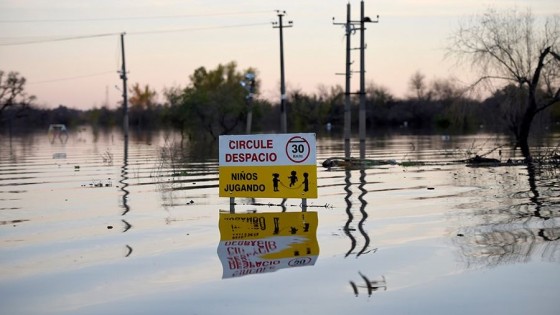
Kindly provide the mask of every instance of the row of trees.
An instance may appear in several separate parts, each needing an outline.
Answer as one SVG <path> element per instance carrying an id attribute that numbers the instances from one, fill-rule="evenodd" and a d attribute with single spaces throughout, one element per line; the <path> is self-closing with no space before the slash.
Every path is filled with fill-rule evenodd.
<path id="1" fill-rule="evenodd" d="M 421 72 L 416 72 L 409 80 L 410 93 L 406 99 L 398 99 L 384 87 L 371 83 L 366 86 L 366 122 L 370 129 L 401 128 L 463 132 L 476 130 L 483 126 L 494 131 L 512 132 L 517 129 L 524 116 L 524 106 L 519 100 L 527 97 L 528 91 L 511 84 L 497 90 L 490 96 L 483 100 L 466 97 L 464 89 L 451 80 L 437 79 L 429 83 Z M 234 61 L 210 70 L 201 67 L 190 76 L 192 84 L 185 88 L 174 87 L 162 91 L 163 102 L 158 102 L 158 93 L 148 85 L 134 84 L 130 90 L 129 109 L 129 123 L 131 128 L 142 129 L 172 127 L 183 132 L 185 136 L 192 138 L 203 137 L 215 138 L 221 134 L 244 133 L 248 107 L 247 92 L 240 84 L 244 73 L 255 69 L 238 70 Z M 328 87 L 322 86 L 312 95 L 296 89 L 288 93 L 288 118 L 290 132 L 323 131 L 329 123 L 335 131 L 342 130 L 344 89 L 340 86 Z M 104 107 L 81 111 L 61 106 L 51 110 L 35 108 L 29 105 L 3 111 L 5 124 L 8 118 L 20 117 L 12 123 L 45 128 L 51 123 L 63 123 L 69 125 L 91 124 L 98 127 L 113 127 L 122 124 L 122 108 L 112 109 Z M 255 132 L 279 131 L 280 111 L 270 100 L 256 98 L 252 104 Z M 560 108 L 550 108 L 540 118 L 541 126 L 552 126 L 560 120 Z M 357 96 L 354 100 L 353 125 L 357 125 L 357 107 L 358 101 Z M 256 88 L 257 94 L 259 84 L 257 80 Z"/>
<path id="2" fill-rule="evenodd" d="M 461 87 L 452 80 L 436 80 L 429 83 L 421 72 L 415 73 L 409 80 L 410 96 L 405 99 L 398 99 L 382 86 L 370 84 L 366 90 L 367 123 L 370 129 L 389 127 L 434 128 L 467 131 L 483 125 L 495 130 L 511 132 L 526 158 L 530 159 L 529 135 L 536 118 L 544 126 L 560 120 L 560 111 L 556 105 L 560 103 L 560 18 L 556 16 L 545 20 L 541 28 L 536 27 L 536 20 L 530 12 L 509 11 L 505 13 L 489 10 L 487 13 L 467 21 L 455 32 L 448 49 L 449 54 L 463 61 L 473 69 L 481 71 L 478 80 L 468 87 Z M 247 92 L 240 84 L 246 72 L 256 73 L 256 69 L 238 70 L 234 61 L 213 69 L 197 68 L 191 76 L 188 87 L 173 87 L 163 91 L 163 103 L 156 102 L 157 93 L 148 86 L 134 85 L 131 90 L 130 105 L 130 125 L 143 129 L 171 125 L 187 137 L 209 137 L 215 139 L 221 134 L 243 133 L 248 112 Z M 288 93 L 288 118 L 290 131 L 320 131 L 328 124 L 342 129 L 344 89 L 336 87 L 321 87 L 314 95 L 297 90 Z M 26 95 L 24 89 L 25 79 L 16 73 L 5 75 L 0 71 L 0 121 L 6 121 L 22 115 L 22 109 L 28 109 L 33 97 Z M 70 123 L 88 123 L 109 127 L 122 121 L 121 110 L 95 109 L 80 113 L 60 107 L 49 113 L 59 121 L 39 120 L 43 122 Z M 252 103 L 253 115 L 253 130 L 257 132 L 279 130 L 279 108 L 269 101 L 256 97 Z M 491 95 L 485 99 L 469 97 L 470 92 L 484 86 Z M 45 110 L 35 110 L 29 117 L 49 115 Z M 258 95 L 259 83 L 257 79 L 254 92 Z M 62 114 L 72 115 L 60 122 Z"/>

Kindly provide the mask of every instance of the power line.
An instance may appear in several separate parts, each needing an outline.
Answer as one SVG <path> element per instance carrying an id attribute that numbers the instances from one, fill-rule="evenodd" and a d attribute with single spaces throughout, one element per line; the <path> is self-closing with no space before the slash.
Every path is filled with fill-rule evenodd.
<path id="1" fill-rule="evenodd" d="M 107 33 L 86 35 L 51 37 L 35 37 L 35 39 L 5 39 L 3 43 L 0 39 L 0 46 L 12 46 L 33 44 L 49 42 L 64 41 L 83 39 L 102 37 L 121 35 L 120 31 L 119 33 Z M 239 24 L 216 26 L 196 27 L 175 29 L 146 31 L 128 32 L 126 33 L 130 35 L 143 35 L 167 33 L 177 32 L 198 31 L 222 29 L 237 28 L 269 25 L 269 21 L 265 23 Z"/>
<path id="2" fill-rule="evenodd" d="M 230 12 L 212 13 L 198 14 L 176 15 L 147 16 L 124 17 L 88 18 L 78 18 L 56 19 L 32 19 L 10 20 L 0 20 L 0 23 L 40 23 L 63 22 L 80 22 L 103 21 L 135 20 L 162 19 L 194 18 L 197 17 L 224 16 L 245 15 L 267 13 L 271 11 L 270 10 L 262 11 L 246 11 Z"/>
<path id="3" fill-rule="evenodd" d="M 187 28 L 173 29 L 165 30 L 145 31 L 131 32 L 127 32 L 127 34 L 132 35 L 140 35 L 155 34 L 164 33 L 179 32 L 194 31 L 213 30 L 218 29 L 239 28 L 257 26 L 268 25 L 271 23 L 267 22 L 266 23 L 262 23 L 240 24 L 229 25 L 217 26 L 195 27 Z"/>
<path id="4" fill-rule="evenodd" d="M 0 46 L 10 46 L 23 45 L 41 43 L 49 42 L 64 41 L 83 39 L 103 37 L 114 36 L 121 33 L 103 33 L 101 34 L 82 35 L 72 36 L 50 37 L 45 37 L 43 38 L 37 37 L 37 39 L 15 39 L 7 40 L 6 42 L 0 43 Z"/>
<path id="5" fill-rule="evenodd" d="M 108 74 L 113 74 L 117 72 L 115 71 L 106 71 L 104 72 L 96 73 L 84 75 L 69 77 L 53 79 L 46 80 L 42 81 L 29 82 L 26 84 L 32 85 L 48 83 L 63 81 L 66 81 L 78 79 L 100 76 Z"/>

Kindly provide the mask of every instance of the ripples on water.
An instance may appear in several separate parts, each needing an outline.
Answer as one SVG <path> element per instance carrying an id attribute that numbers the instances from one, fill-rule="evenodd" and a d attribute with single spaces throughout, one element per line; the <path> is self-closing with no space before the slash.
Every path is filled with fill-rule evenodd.
<path id="1" fill-rule="evenodd" d="M 132 136 L 126 147 L 119 132 L 94 133 L 85 128 L 64 139 L 50 139 L 44 134 L 0 138 L 0 302 L 9 314 L 48 313 L 151 313 L 155 311 L 186 314 L 244 313 L 264 309 L 272 313 L 323 313 L 327 314 L 385 312 L 471 313 L 495 308 L 513 314 L 520 310 L 558 310 L 559 303 L 553 298 L 542 304 L 529 301 L 534 295 L 523 290 L 511 291 L 513 286 L 540 290 L 538 297 L 554 297 L 559 288 L 560 188 L 558 167 L 468 167 L 455 161 L 492 151 L 490 156 L 504 160 L 516 155 L 505 147 L 491 151 L 508 140 L 491 135 L 441 137 L 395 135 L 368 140 L 367 158 L 396 161 L 400 164 L 379 166 L 361 170 L 318 168 L 319 199 L 309 200 L 309 210 L 318 212 L 318 261 L 311 266 L 221 281 L 223 270 L 216 252 L 220 238 L 217 221 L 220 210 L 229 209 L 229 200 L 218 197 L 217 145 L 209 143 L 182 144 L 178 135 L 166 132 Z M 236 199 L 238 213 L 299 211 L 300 200 Z M 341 138 L 320 136 L 317 143 L 318 165 L 326 158 L 344 155 Z M 558 145 L 559 134 L 543 140 L 550 149 Z M 464 294 L 473 295 L 476 306 L 465 307 Z M 483 276 L 475 270 L 497 270 Z M 496 301 L 504 299 L 514 301 L 507 305 Z M 485 294 L 495 295 L 495 299 L 485 299 Z"/>

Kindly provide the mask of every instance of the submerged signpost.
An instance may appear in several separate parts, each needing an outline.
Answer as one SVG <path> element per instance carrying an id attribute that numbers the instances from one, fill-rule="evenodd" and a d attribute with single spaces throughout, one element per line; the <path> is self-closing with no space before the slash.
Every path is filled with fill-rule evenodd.
<path id="1" fill-rule="evenodd" d="M 312 133 L 301 133 L 289 134 L 225 135 L 219 137 L 219 197 L 230 197 L 230 213 L 220 213 L 219 225 L 220 231 L 220 243 L 217 251 L 223 266 L 223 278 L 229 278 L 275 271 L 279 269 L 314 265 L 319 254 L 319 248 L 316 235 L 318 221 L 317 212 L 306 212 L 306 198 L 317 198 L 316 134 Z M 235 197 L 262 198 L 302 198 L 302 212 L 257 213 L 235 214 Z"/>
<path id="2" fill-rule="evenodd" d="M 265 198 L 302 198 L 302 207 L 305 212 L 307 198 L 317 198 L 316 137 L 314 133 L 298 133 L 294 134 L 227 135 L 219 137 L 219 197 L 230 197 L 230 210 L 234 211 L 234 197 Z"/>

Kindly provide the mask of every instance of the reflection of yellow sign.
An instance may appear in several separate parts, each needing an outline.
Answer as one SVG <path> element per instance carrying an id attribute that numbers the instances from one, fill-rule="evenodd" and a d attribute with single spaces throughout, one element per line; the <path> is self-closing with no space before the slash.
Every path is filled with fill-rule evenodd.
<path id="1" fill-rule="evenodd" d="M 219 197 L 287 198 L 317 198 L 317 182 L 316 145 L 315 134 L 307 133 L 300 134 L 270 134 L 252 135 L 220 136 L 219 171 Z"/>
<path id="2" fill-rule="evenodd" d="M 270 272 L 285 268 L 314 265 L 320 252 L 316 234 L 318 222 L 317 212 L 284 212 L 278 213 L 230 214 L 220 213 L 219 225 L 221 240 L 218 249 L 218 254 L 222 263 L 224 272 L 222 277 L 227 278 L 260 273 Z"/>

